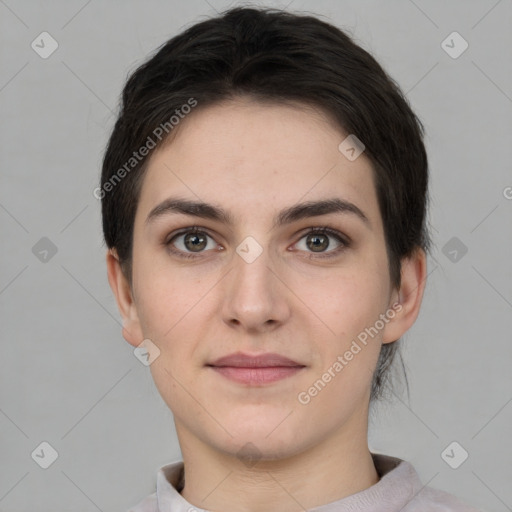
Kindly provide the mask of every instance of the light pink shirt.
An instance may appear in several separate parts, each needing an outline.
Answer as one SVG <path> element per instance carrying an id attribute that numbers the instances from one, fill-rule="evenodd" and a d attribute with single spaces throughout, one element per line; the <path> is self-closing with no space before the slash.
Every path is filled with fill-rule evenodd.
<path id="1" fill-rule="evenodd" d="M 410 463 L 397 458 L 381 454 L 372 453 L 373 460 L 380 479 L 376 484 L 362 491 L 333 502 L 310 509 L 310 512 L 483 512 L 471 507 L 452 495 L 434 488 L 423 486 L 416 471 Z M 126 512 L 209 512 L 194 506 L 184 499 L 179 492 L 183 488 L 184 480 L 184 464 L 181 460 L 164 466 L 158 472 L 157 477 L 156 492 L 148 496 Z"/>

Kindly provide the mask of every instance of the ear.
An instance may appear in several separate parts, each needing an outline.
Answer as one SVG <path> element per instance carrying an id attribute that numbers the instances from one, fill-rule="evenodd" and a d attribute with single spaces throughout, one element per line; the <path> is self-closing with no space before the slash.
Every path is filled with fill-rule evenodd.
<path id="1" fill-rule="evenodd" d="M 396 341 L 413 325 L 419 313 L 426 281 L 426 255 L 423 249 L 418 248 L 410 257 L 402 259 L 401 266 L 401 283 L 400 290 L 395 290 L 389 305 L 389 311 L 395 311 L 394 316 L 387 315 L 390 319 L 384 328 L 382 343 L 390 343 Z"/>
<path id="2" fill-rule="evenodd" d="M 131 288 L 123 272 L 115 249 L 108 249 L 106 257 L 108 280 L 111 288 L 115 296 L 117 304 L 123 320 L 123 327 L 122 332 L 123 336 L 131 345 L 136 346 L 140 345 L 144 339 L 135 303 L 133 299 Z"/>

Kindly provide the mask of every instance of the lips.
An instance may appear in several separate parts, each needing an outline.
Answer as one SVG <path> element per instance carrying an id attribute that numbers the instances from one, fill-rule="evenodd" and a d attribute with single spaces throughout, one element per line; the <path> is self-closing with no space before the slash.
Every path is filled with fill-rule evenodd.
<path id="1" fill-rule="evenodd" d="M 252 356 L 241 352 L 237 352 L 220 358 L 209 364 L 207 366 L 212 368 L 215 372 L 223 377 L 240 384 L 251 386 L 261 386 L 273 383 L 292 376 L 301 371 L 305 366 L 295 361 L 275 353 L 269 353 Z"/>

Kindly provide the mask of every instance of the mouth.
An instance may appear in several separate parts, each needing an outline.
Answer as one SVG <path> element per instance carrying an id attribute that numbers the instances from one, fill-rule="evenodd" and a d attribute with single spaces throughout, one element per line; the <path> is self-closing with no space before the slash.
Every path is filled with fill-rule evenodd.
<path id="1" fill-rule="evenodd" d="M 272 353 L 261 354 L 254 356 L 238 352 L 218 359 L 213 362 L 206 365 L 223 377 L 238 383 L 255 386 L 275 382 L 292 376 L 296 374 L 306 366 L 278 354 Z"/>

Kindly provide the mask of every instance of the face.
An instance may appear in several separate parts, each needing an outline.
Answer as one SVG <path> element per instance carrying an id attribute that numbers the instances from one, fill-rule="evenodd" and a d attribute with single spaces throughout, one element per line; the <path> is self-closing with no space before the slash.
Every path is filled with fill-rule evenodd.
<path id="1" fill-rule="evenodd" d="M 143 184 L 134 225 L 132 302 L 125 305 L 125 338 L 135 346 L 147 338 L 161 351 L 150 367 L 157 389 L 173 413 L 179 437 L 192 439 L 221 452 L 235 455 L 251 442 L 262 458 L 286 457 L 333 438 L 352 428 L 364 429 L 372 377 L 382 343 L 395 341 L 406 328 L 397 309 L 390 310 L 399 298 L 390 281 L 384 235 L 370 163 L 364 154 L 351 161 L 337 148 L 347 136 L 320 114 L 299 106 L 277 106 L 241 100 L 202 109 L 186 118 L 172 143 L 152 154 Z M 292 366 L 268 369 L 260 360 L 253 369 L 211 366 L 219 358 L 239 352 L 248 355 L 277 354 L 292 361 Z M 204 203 L 212 206 L 192 209 L 168 200 Z"/>

